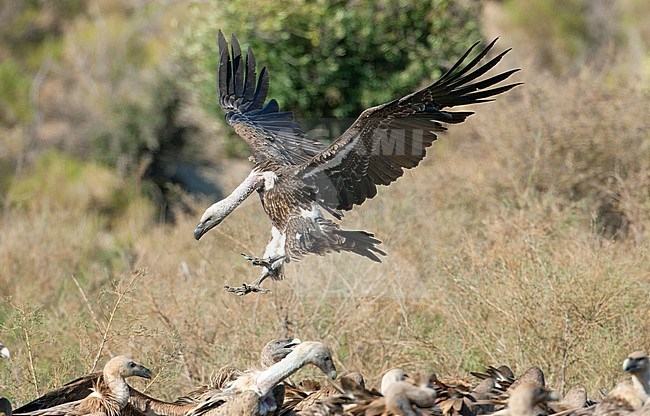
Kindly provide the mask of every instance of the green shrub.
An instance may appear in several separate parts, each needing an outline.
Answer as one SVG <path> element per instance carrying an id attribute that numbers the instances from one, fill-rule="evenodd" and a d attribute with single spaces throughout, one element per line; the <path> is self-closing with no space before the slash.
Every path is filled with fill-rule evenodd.
<path id="1" fill-rule="evenodd" d="M 253 48 L 259 68 L 266 65 L 271 76 L 270 96 L 277 99 L 282 107 L 294 111 L 299 117 L 310 118 L 355 117 L 364 109 L 409 93 L 435 78 L 473 43 L 481 38 L 477 21 L 480 10 L 480 5 L 461 6 L 461 2 L 446 0 L 418 2 L 400 2 L 363 0 L 350 7 L 347 2 L 312 2 L 304 0 L 291 1 L 279 11 L 277 2 L 266 0 L 256 2 L 256 7 L 251 8 L 249 1 L 237 0 L 218 7 L 195 5 L 195 23 L 188 30 L 179 48 L 183 57 L 196 65 L 197 73 L 194 79 L 204 105 L 219 114 L 214 81 L 218 63 L 217 29 L 221 29 L 227 37 L 233 32 L 242 44 Z"/>

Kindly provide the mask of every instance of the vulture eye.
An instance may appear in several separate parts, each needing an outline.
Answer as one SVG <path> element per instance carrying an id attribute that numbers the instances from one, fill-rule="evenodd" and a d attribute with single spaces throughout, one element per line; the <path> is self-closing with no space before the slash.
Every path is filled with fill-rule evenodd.
<path id="1" fill-rule="evenodd" d="M 137 366 L 136 365 L 134 362 L 130 362 L 129 365 L 129 367 L 133 368 Z"/>

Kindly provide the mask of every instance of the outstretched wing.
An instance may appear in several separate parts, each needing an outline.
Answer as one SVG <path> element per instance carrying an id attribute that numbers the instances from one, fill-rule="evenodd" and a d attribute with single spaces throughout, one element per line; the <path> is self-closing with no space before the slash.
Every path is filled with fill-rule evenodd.
<path id="1" fill-rule="evenodd" d="M 226 112 L 226 120 L 247 143 L 257 164 L 273 163 L 295 165 L 305 163 L 321 151 L 324 147 L 320 142 L 307 138 L 291 112 L 281 112 L 276 100 L 272 99 L 265 104 L 269 87 L 269 74 L 264 66 L 257 77 L 254 54 L 249 46 L 244 63 L 240 46 L 234 34 L 231 39 L 230 52 L 224 34 L 219 30 L 218 37 L 220 58 L 219 59 L 218 79 L 219 101 L 220 105 Z"/>
<path id="2" fill-rule="evenodd" d="M 103 377 L 101 372 L 96 372 L 78 378 L 70 382 L 59 388 L 46 393 L 42 396 L 16 409 L 13 413 L 29 413 L 37 410 L 49 408 L 67 403 L 79 401 L 85 398 L 92 393 L 92 388 L 98 383 L 100 383 Z"/>
<path id="3" fill-rule="evenodd" d="M 437 139 L 436 132 L 447 130 L 444 124 L 460 124 L 474 112 L 460 111 L 453 112 L 444 110 L 451 107 L 492 101 L 491 97 L 506 92 L 520 83 L 496 86 L 519 69 L 515 69 L 480 80 L 478 79 L 496 65 L 509 50 L 504 51 L 479 67 L 479 62 L 484 58 L 495 43 L 495 39 L 473 59 L 463 66 L 464 62 L 478 43 L 474 44 L 440 79 L 431 85 L 414 93 L 388 103 L 365 110 L 348 130 L 327 148 L 301 167 L 300 172 L 304 179 L 315 185 L 318 190 L 320 204 L 330 209 L 349 210 L 377 194 L 376 185 L 388 185 L 401 176 L 404 170 L 416 167 L 426 154 L 426 149 Z"/>

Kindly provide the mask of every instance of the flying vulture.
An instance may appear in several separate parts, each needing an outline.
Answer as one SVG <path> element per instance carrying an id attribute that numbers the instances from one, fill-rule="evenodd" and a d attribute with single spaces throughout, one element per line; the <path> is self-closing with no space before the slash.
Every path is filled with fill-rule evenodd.
<path id="1" fill-rule="evenodd" d="M 233 35 L 229 46 L 223 34 L 218 31 L 219 53 L 218 85 L 219 103 L 226 113 L 225 119 L 250 147 L 254 168 L 246 179 L 228 196 L 209 207 L 202 216 L 193 236 L 198 240 L 221 222 L 254 191 L 258 191 L 263 207 L 272 224 L 271 237 L 262 258 L 244 256 L 263 270 L 255 282 L 238 287 L 225 286 L 227 290 L 242 295 L 253 292 L 269 292 L 260 286 L 266 278 L 283 279 L 283 263 L 298 260 L 310 253 L 322 255 L 332 252 L 351 252 L 378 262 L 386 253 L 378 247 L 380 241 L 370 232 L 342 230 L 338 224 L 345 212 L 377 195 L 377 185 L 389 185 L 403 175 L 404 170 L 416 167 L 426 155 L 426 150 L 437 137 L 437 133 L 446 130 L 446 125 L 462 123 L 473 112 L 446 110 L 452 107 L 493 101 L 493 97 L 514 88 L 518 83 L 496 86 L 519 70 L 513 69 L 494 76 L 481 77 L 499 63 L 507 50 L 480 64 L 495 44 L 496 38 L 472 59 L 468 58 L 478 43 L 474 44 L 445 74 L 432 84 L 411 94 L 365 110 L 345 132 L 328 146 L 310 138 L 302 131 L 291 112 L 281 111 L 275 98 L 267 101 L 269 74 L 264 66 L 258 74 L 253 53 L 249 46 L 244 56 L 237 40 Z"/>

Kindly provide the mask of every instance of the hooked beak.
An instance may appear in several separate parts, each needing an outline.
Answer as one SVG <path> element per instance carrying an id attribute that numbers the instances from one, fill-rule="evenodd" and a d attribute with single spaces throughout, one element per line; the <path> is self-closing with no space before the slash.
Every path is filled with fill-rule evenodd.
<path id="1" fill-rule="evenodd" d="M 134 373 L 134 375 L 148 379 L 151 379 L 152 375 L 151 371 L 147 368 L 141 365 L 138 365 L 138 367 Z"/>
<path id="2" fill-rule="evenodd" d="M 301 342 L 302 341 L 298 338 L 296 338 L 288 340 L 284 347 L 287 348 L 292 348 L 300 344 Z"/>
<path id="3" fill-rule="evenodd" d="M 219 224 L 219 220 L 211 223 L 209 221 L 205 221 L 198 224 L 194 231 L 194 236 L 197 241 L 205 234 L 214 227 Z"/>
<path id="4" fill-rule="evenodd" d="M 336 369 L 333 369 L 328 372 L 328 377 L 332 380 L 336 380 L 337 376 L 337 372 Z"/>
<path id="5" fill-rule="evenodd" d="M 623 371 L 626 372 L 633 372 L 637 369 L 637 365 L 636 361 L 630 358 L 626 358 L 623 364 Z"/>
<path id="6" fill-rule="evenodd" d="M 199 223 L 201 224 L 198 224 L 194 231 L 194 236 L 197 241 L 204 235 L 207 230 L 204 228 L 203 223 Z"/>

